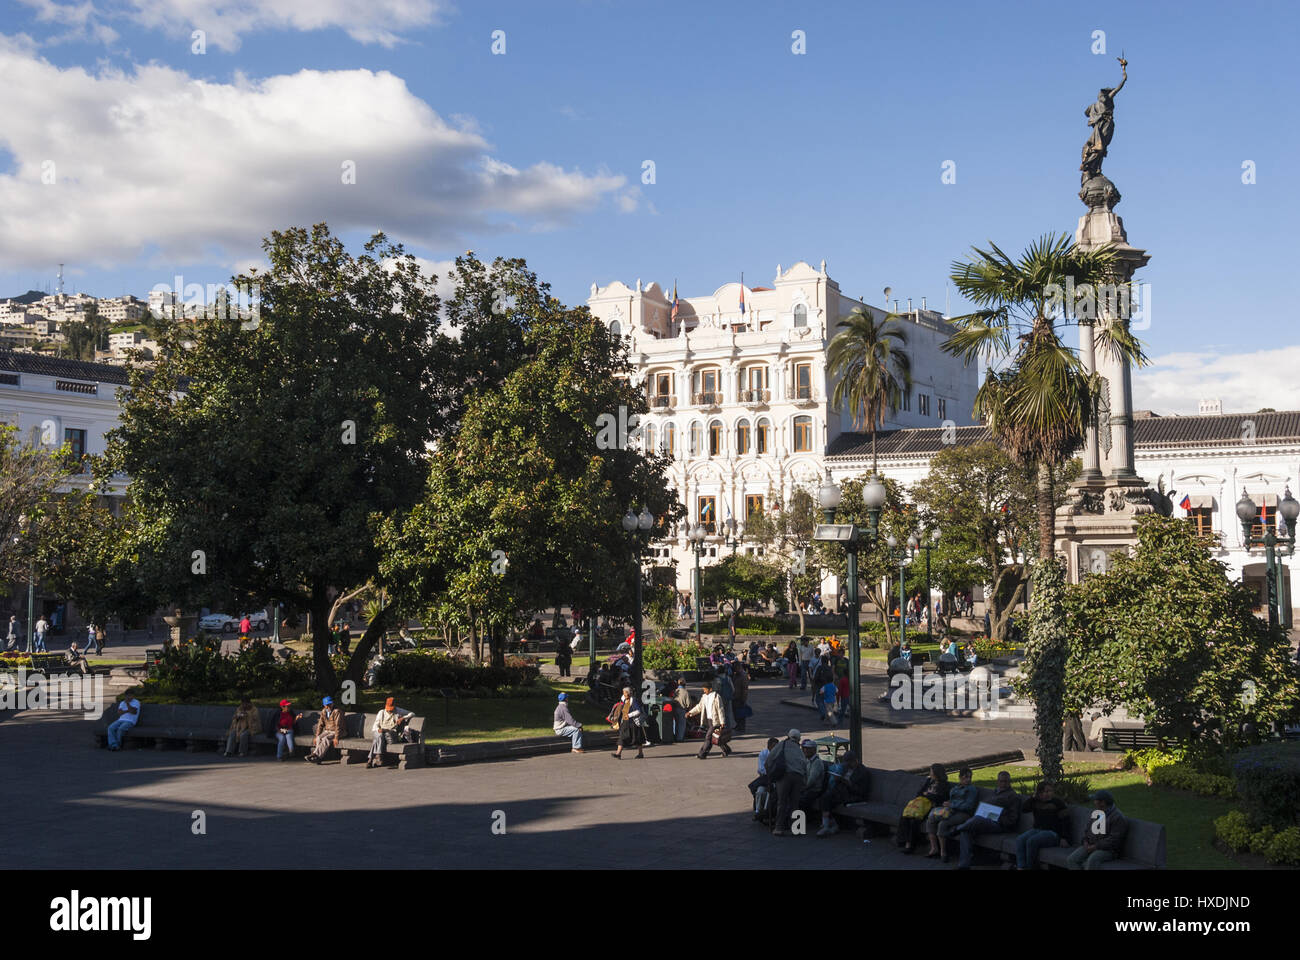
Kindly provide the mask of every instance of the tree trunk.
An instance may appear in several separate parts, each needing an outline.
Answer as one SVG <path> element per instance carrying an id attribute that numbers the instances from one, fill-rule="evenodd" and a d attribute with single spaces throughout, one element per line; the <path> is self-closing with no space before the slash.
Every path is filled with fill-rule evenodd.
<path id="1" fill-rule="evenodd" d="M 370 623 L 354 649 L 345 672 L 344 679 L 352 681 L 358 690 L 362 687 L 363 676 L 372 651 L 385 630 L 390 617 L 391 607 L 386 607 Z"/>
<path id="2" fill-rule="evenodd" d="M 804 605 L 801 601 L 797 603 L 797 609 L 799 621 L 799 626 L 800 636 L 806 635 Z"/>
<path id="3" fill-rule="evenodd" d="M 1038 466 L 1036 499 L 1039 529 L 1039 560 L 1048 560 L 1054 557 L 1054 529 L 1053 481 L 1051 467 L 1045 462 L 1040 462 Z"/>
<path id="4" fill-rule="evenodd" d="M 317 585 L 312 589 L 310 609 L 313 650 L 313 661 L 316 677 L 316 689 L 323 694 L 333 693 L 337 688 L 337 678 L 328 654 L 328 649 L 331 639 L 329 616 L 331 604 L 327 589 L 323 586 Z"/>
<path id="5" fill-rule="evenodd" d="M 499 625 L 487 624 L 491 662 L 491 666 L 498 667 L 504 667 L 505 653 L 505 645 Z"/>

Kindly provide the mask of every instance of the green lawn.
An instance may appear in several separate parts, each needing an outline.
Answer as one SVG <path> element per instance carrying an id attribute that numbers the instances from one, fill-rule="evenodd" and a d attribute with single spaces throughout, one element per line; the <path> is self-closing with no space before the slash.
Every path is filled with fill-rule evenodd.
<path id="1" fill-rule="evenodd" d="M 1066 764 L 1066 773 L 1086 773 L 1091 790 L 1106 789 L 1113 794 L 1117 806 L 1128 816 L 1163 824 L 1166 829 L 1168 869 L 1243 869 L 1241 864 L 1214 848 L 1213 820 L 1239 805 L 1234 801 L 1207 797 L 1162 787 L 1147 786 L 1142 770 L 1110 771 L 1104 766 L 1085 764 Z M 1027 795 L 1041 774 L 1037 766 L 994 767 L 975 769 L 973 781 L 979 786 L 994 787 L 998 771 L 1005 769 L 1011 774 L 1013 788 Z"/>

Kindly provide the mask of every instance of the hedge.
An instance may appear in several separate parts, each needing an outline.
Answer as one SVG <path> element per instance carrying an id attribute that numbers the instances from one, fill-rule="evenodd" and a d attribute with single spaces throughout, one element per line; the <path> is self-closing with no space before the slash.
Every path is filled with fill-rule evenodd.
<path id="1" fill-rule="evenodd" d="M 1214 820 L 1216 837 L 1236 852 L 1248 851 L 1263 856 L 1271 863 L 1279 864 L 1300 865 L 1300 827 L 1294 826 L 1278 831 L 1271 825 L 1266 825 L 1258 831 L 1254 830 L 1247 815 L 1239 810 L 1234 810 Z"/>
<path id="2" fill-rule="evenodd" d="M 447 688 L 465 691 L 510 689 L 534 683 L 540 675 L 539 668 L 531 662 L 517 658 L 507 658 L 505 667 L 471 664 L 461 660 L 455 660 L 444 653 L 433 651 L 420 651 L 389 654 L 378 664 L 374 686 L 379 687 L 397 686 L 410 690 L 427 690 Z"/>
<path id="3" fill-rule="evenodd" d="M 1281 832 L 1300 823 L 1300 741 L 1283 741 L 1267 743 L 1244 749 L 1237 754 L 1233 761 L 1232 772 L 1243 807 L 1253 825 L 1270 825 Z"/>

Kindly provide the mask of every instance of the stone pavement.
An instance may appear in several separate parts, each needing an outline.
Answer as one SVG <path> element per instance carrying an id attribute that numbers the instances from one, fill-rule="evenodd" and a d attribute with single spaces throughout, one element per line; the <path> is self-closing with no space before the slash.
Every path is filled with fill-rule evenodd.
<path id="1" fill-rule="evenodd" d="M 755 687 L 756 717 L 731 758 L 695 759 L 696 743 L 649 747 L 643 761 L 602 751 L 403 771 L 277 762 L 269 757 L 227 761 L 213 754 L 130 749 L 117 753 L 93 749 L 89 722 L 78 714 L 54 711 L 0 711 L 0 757 L 5 758 L 5 809 L 31 827 L 7 833 L 9 863 L 38 868 L 239 868 L 394 867 L 415 868 L 677 867 L 705 861 L 714 868 L 943 868 L 933 861 L 903 856 L 884 838 L 865 845 L 849 832 L 821 841 L 811 836 L 774 838 L 751 821 L 748 784 L 765 737 L 799 716 L 813 737 L 815 713 L 773 705 L 786 692 L 784 684 Z M 905 729 L 864 728 L 865 757 L 871 767 L 904 768 L 1031 746 L 1026 733 L 935 716 Z M 200 809 L 206 816 L 206 835 L 192 833 L 192 814 Z M 492 833 L 504 813 L 505 834 Z"/>

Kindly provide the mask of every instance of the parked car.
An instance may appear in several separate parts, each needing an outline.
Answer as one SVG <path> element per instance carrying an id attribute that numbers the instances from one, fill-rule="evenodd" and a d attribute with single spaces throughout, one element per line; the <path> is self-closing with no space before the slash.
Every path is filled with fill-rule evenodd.
<path id="1" fill-rule="evenodd" d="M 238 628 L 239 620 L 223 613 L 212 613 L 199 619 L 199 628 L 208 631 L 219 631 L 225 633 L 235 632 Z"/>

